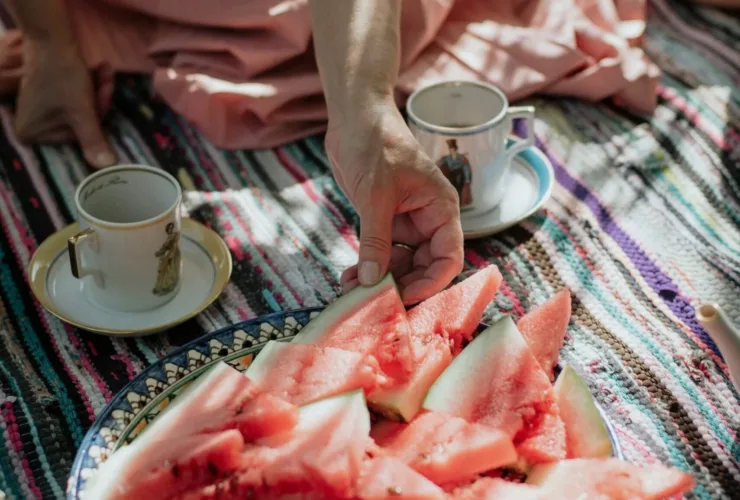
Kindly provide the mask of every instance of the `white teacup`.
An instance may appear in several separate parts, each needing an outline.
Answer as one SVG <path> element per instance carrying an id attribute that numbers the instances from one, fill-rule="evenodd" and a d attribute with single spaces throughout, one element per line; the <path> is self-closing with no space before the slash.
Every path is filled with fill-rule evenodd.
<path id="1" fill-rule="evenodd" d="M 124 312 L 140 312 L 164 305 L 176 295 L 181 281 L 181 261 L 180 242 L 181 220 L 180 210 L 182 195 L 180 186 L 174 177 L 160 169 L 139 165 L 122 165 L 97 172 L 84 180 L 77 189 L 75 199 L 81 231 L 69 240 L 68 246 L 72 275 L 81 280 L 84 296 L 94 304 L 112 310 Z"/>
<path id="2" fill-rule="evenodd" d="M 448 81 L 420 88 L 411 95 L 406 105 L 410 129 L 426 154 L 440 167 L 459 195 L 462 216 L 477 215 L 495 208 L 501 202 L 512 157 L 534 143 L 533 129 L 534 107 L 510 107 L 507 99 L 503 92 L 494 86 L 479 82 L 467 81 Z M 506 144 L 515 118 L 526 119 L 528 137 L 507 148 Z"/>

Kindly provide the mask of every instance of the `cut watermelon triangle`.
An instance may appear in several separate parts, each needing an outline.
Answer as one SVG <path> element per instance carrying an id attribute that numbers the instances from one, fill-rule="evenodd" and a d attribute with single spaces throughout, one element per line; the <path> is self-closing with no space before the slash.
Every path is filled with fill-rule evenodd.
<path id="1" fill-rule="evenodd" d="M 452 355 L 449 347 L 442 337 L 437 336 L 421 337 L 412 333 L 412 343 L 414 351 L 416 368 L 407 381 L 393 387 L 388 388 L 378 387 L 368 395 L 368 402 L 374 411 L 387 417 L 396 420 L 411 421 L 420 409 L 424 398 L 432 385 L 439 376 L 449 365 L 452 359 Z"/>
<path id="2" fill-rule="evenodd" d="M 565 427 L 568 458 L 599 458 L 611 456 L 613 451 L 609 434 L 601 414 L 597 408 L 590 390 L 583 380 L 570 365 L 565 365 L 555 382 L 553 390 L 558 408 Z"/>
<path id="3" fill-rule="evenodd" d="M 472 422 L 488 425 L 503 431 L 514 437 L 537 420 L 539 414 L 550 411 L 553 402 L 552 387 L 547 377 L 533 356 L 510 316 L 505 316 L 476 337 L 453 361 L 432 386 L 423 403 L 423 408 L 457 416 Z"/>
<path id="4" fill-rule="evenodd" d="M 260 389 L 292 403 L 300 406 L 355 389 L 371 390 L 376 386 L 379 368 L 374 357 L 367 358 L 358 353 L 330 347 L 320 347 L 315 345 L 269 341 L 259 353 L 246 372 L 247 376 L 259 385 Z"/>
<path id="5" fill-rule="evenodd" d="M 340 297 L 309 322 L 294 338 L 293 343 L 312 344 L 322 347 L 332 347 L 354 352 L 367 356 L 373 356 L 379 364 L 381 370 L 387 378 L 383 383 L 389 387 L 406 381 L 414 369 L 414 357 L 406 311 L 391 274 L 387 274 L 379 283 L 371 287 L 357 287 Z"/>
<path id="6" fill-rule="evenodd" d="M 478 327 L 486 307 L 494 298 L 503 280 L 501 273 L 495 265 L 490 265 L 457 284 L 437 294 L 409 310 L 408 317 L 410 328 L 417 335 L 422 337 L 433 334 L 440 335 L 451 343 L 455 352 L 461 348 L 463 339 L 470 340 Z"/>
<path id="7" fill-rule="evenodd" d="M 655 500 L 664 499 L 690 491 L 695 485 L 694 479 L 689 475 L 679 470 L 661 465 L 651 465 L 642 467 L 614 458 L 604 459 L 572 459 L 549 464 L 535 466 L 530 473 L 526 482 L 540 487 L 547 494 L 547 498 L 607 498 L 617 500 L 630 500 L 634 499 Z"/>
<path id="8" fill-rule="evenodd" d="M 477 474 L 515 463 L 517 456 L 511 439 L 506 433 L 490 427 L 468 422 L 464 419 L 437 412 L 425 412 L 418 415 L 411 423 L 406 425 L 401 424 L 396 428 L 390 427 L 371 433 L 380 439 L 378 444 L 383 447 L 383 452 L 398 458 L 415 470 L 437 484 L 443 484 L 473 479 Z"/>
<path id="9" fill-rule="evenodd" d="M 527 342 L 539 364 L 549 377 L 551 381 L 554 380 L 554 369 L 558 362 L 559 354 L 563 344 L 571 314 L 571 297 L 569 289 L 565 288 L 559 291 L 548 300 L 525 315 L 517 322 L 517 326 Z"/>

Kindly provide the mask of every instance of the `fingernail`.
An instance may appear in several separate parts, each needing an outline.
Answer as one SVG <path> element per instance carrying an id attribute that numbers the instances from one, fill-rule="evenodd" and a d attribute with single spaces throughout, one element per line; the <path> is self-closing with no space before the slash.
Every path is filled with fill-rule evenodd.
<path id="1" fill-rule="evenodd" d="M 358 276 L 361 283 L 366 286 L 376 284 L 380 277 L 380 268 L 378 263 L 370 261 L 364 261 L 360 266 Z"/>
<path id="2" fill-rule="evenodd" d="M 100 168 L 112 166 L 116 163 L 116 159 L 114 155 L 108 152 L 100 152 L 95 157 L 96 166 L 100 167 Z"/>

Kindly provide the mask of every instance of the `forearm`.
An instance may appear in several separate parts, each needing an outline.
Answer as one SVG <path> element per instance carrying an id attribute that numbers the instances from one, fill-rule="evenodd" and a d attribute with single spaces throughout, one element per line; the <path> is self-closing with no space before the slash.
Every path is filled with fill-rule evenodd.
<path id="1" fill-rule="evenodd" d="M 401 0 L 310 0 L 313 29 L 314 48 L 330 117 L 340 118 L 349 110 L 354 110 L 374 100 L 391 98 L 398 74 L 400 57 L 400 16 Z"/>
<path id="2" fill-rule="evenodd" d="M 9 9 L 24 36 L 24 40 L 36 42 L 50 43 L 56 45 L 65 45 L 74 44 L 74 37 L 67 7 L 65 0 L 6 0 Z"/>

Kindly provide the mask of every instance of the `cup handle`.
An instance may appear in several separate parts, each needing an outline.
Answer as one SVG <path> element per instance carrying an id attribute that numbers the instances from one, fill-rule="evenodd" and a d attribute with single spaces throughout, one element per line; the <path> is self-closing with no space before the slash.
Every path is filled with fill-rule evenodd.
<path id="1" fill-rule="evenodd" d="M 527 132 L 527 136 L 523 139 L 514 141 L 514 144 L 507 148 L 507 154 L 510 159 L 522 151 L 533 146 L 534 146 L 534 124 L 535 108 L 532 106 L 519 106 L 515 107 L 508 107 L 507 116 L 512 121 L 518 118 L 526 120 Z"/>
<path id="2" fill-rule="evenodd" d="M 79 246 L 90 237 L 94 235 L 95 231 L 91 228 L 87 228 L 68 239 L 68 252 L 72 274 L 75 278 L 80 279 L 89 274 L 93 274 L 93 272 L 83 268 L 80 257 Z"/>

